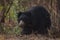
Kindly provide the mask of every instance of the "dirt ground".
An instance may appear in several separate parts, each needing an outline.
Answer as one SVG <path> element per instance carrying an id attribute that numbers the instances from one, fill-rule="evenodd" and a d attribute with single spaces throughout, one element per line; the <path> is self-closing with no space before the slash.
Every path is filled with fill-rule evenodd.
<path id="1" fill-rule="evenodd" d="M 20 35 L 17 36 L 13 35 L 6 35 L 2 34 L 4 35 L 0 35 L 0 40 L 60 40 L 60 38 L 52 38 L 47 36 L 39 35 L 40 34 L 36 35 L 33 34 L 29 35 L 22 35 L 24 36 Z"/>

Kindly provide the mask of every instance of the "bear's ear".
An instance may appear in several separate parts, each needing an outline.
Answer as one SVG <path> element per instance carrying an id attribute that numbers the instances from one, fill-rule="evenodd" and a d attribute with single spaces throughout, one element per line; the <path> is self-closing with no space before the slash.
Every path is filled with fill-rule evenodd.
<path id="1" fill-rule="evenodd" d="M 18 19 L 22 13 L 23 12 L 20 12 L 18 13 L 17 14 Z"/>

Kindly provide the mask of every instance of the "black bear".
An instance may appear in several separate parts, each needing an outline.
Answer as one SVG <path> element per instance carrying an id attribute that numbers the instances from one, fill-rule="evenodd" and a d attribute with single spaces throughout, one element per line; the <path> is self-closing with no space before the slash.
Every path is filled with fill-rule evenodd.
<path id="1" fill-rule="evenodd" d="M 51 22 L 50 18 L 50 14 L 48 12 L 44 7 L 40 6 L 35 6 L 31 8 L 27 11 L 23 12 L 19 12 L 18 15 L 18 23 L 21 28 L 22 26 L 23 31 L 21 32 L 24 34 L 31 34 L 32 32 L 36 32 L 42 34 L 47 33 L 47 29 L 50 29 Z"/>

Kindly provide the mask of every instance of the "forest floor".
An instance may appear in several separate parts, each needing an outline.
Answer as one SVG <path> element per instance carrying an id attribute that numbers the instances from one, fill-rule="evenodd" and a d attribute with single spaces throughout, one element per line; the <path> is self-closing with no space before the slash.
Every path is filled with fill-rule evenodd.
<path id="1" fill-rule="evenodd" d="M 0 35 L 0 40 L 60 40 L 60 38 L 52 38 L 47 36 L 39 35 L 40 34 L 36 35 L 33 34 L 29 35 L 22 35 L 24 36 L 20 35 L 17 36 L 13 35 L 6 35 L 2 34 L 4 35 Z"/>

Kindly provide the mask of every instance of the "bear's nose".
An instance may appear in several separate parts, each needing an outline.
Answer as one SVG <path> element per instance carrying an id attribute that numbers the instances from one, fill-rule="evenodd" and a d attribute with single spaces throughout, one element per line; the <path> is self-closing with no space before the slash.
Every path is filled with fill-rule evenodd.
<path id="1" fill-rule="evenodd" d="M 21 27 L 23 27 L 25 25 L 24 21 L 20 20 L 19 25 Z"/>

